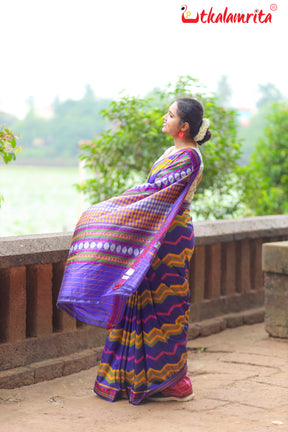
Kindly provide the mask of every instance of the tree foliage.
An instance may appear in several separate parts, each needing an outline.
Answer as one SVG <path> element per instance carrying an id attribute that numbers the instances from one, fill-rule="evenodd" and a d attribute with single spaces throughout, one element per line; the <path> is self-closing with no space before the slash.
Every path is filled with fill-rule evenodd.
<path id="1" fill-rule="evenodd" d="M 267 125 L 264 130 L 263 138 L 259 139 L 256 145 L 255 150 L 251 157 L 251 162 L 245 171 L 244 198 L 250 208 L 255 215 L 277 214 L 288 213 L 288 110 L 288 106 L 287 102 L 273 104 L 267 117 Z"/>
<path id="2" fill-rule="evenodd" d="M 271 108 L 271 104 L 266 104 L 260 108 L 257 112 L 252 115 L 249 121 L 248 125 L 243 126 L 238 123 L 237 131 L 237 135 L 241 141 L 242 145 L 242 156 L 240 160 L 240 165 L 246 165 L 250 163 L 251 156 L 255 149 L 256 142 L 263 137 L 264 133 L 264 129 L 267 124 L 267 115 Z"/>
<path id="3" fill-rule="evenodd" d="M 77 158 L 79 154 L 78 143 L 80 140 L 91 139 L 98 133 L 104 130 L 107 126 L 99 113 L 100 110 L 106 108 L 111 100 L 96 97 L 91 87 L 87 84 L 84 96 L 79 100 L 74 100 L 70 99 L 61 101 L 56 97 L 51 107 L 51 116 L 47 118 L 41 117 L 34 106 L 33 98 L 28 99 L 29 110 L 24 119 L 15 121 L 11 126 L 14 130 L 22 136 L 21 143 L 25 150 L 22 156 L 23 161 L 35 162 L 40 163 L 55 162 L 64 164 L 69 163 L 77 163 Z"/>
<path id="4" fill-rule="evenodd" d="M 18 137 L 14 135 L 14 134 L 9 128 L 1 127 L 0 128 L 0 159 L 2 158 L 6 164 L 16 159 L 16 154 L 20 149 L 16 147 L 17 145 L 17 139 Z"/>
<path id="5" fill-rule="evenodd" d="M 174 88 L 170 83 L 165 90 L 156 90 L 144 98 L 132 97 L 124 95 L 117 101 L 112 101 L 106 110 L 101 113 L 111 126 L 89 144 L 85 143 L 81 148 L 81 159 L 85 161 L 85 165 L 94 173 L 94 177 L 88 180 L 79 187 L 89 196 L 90 201 L 94 203 L 118 194 L 132 185 L 136 181 L 143 181 L 153 163 L 163 152 L 167 148 L 174 144 L 173 139 L 161 132 L 163 121 L 162 117 L 166 113 L 169 106 L 177 97 L 187 96 L 197 98 L 203 105 L 205 114 L 211 121 L 212 141 L 207 142 L 201 149 L 204 159 L 205 173 L 198 189 L 197 200 L 203 191 L 212 188 L 218 198 L 217 209 L 206 208 L 198 211 L 198 216 L 208 217 L 212 213 L 214 217 L 219 218 L 225 217 L 238 208 L 238 199 L 233 198 L 233 203 L 225 207 L 221 197 L 231 194 L 231 189 L 234 185 L 237 168 L 237 161 L 240 155 L 240 146 L 237 142 L 236 135 L 235 114 L 233 110 L 224 108 L 218 104 L 217 96 L 207 94 L 206 88 L 190 76 L 179 78 Z"/>
<path id="6" fill-rule="evenodd" d="M 217 88 L 217 92 L 216 92 L 219 99 L 219 102 L 224 106 L 229 106 L 231 101 L 232 94 L 232 90 L 228 80 L 228 78 L 226 75 L 222 75 L 219 81 L 218 82 Z"/>
<path id="7" fill-rule="evenodd" d="M 13 133 L 11 129 L 2 126 L 1 128 L 0 126 L 0 162 L 2 158 L 6 165 L 7 164 L 12 161 L 16 159 L 16 154 L 22 149 L 19 147 L 17 147 L 17 141 L 18 137 Z M 0 193 L 0 207 L 1 205 L 1 201 L 3 201 L 3 197 Z"/>
<path id="8" fill-rule="evenodd" d="M 247 165 L 250 161 L 251 156 L 255 149 L 255 145 L 258 140 L 263 138 L 264 130 L 267 123 L 267 115 L 271 109 L 271 105 L 276 102 L 284 101 L 285 99 L 282 93 L 278 90 L 274 84 L 269 82 L 262 85 L 258 83 L 258 92 L 261 94 L 256 103 L 257 109 L 251 116 L 247 124 L 242 124 L 238 120 L 237 134 L 242 143 L 242 155 L 239 163 L 242 165 Z M 239 111 L 240 117 L 241 115 L 241 111 Z"/>
<path id="9" fill-rule="evenodd" d="M 283 96 L 278 88 L 272 83 L 268 83 L 264 85 L 258 84 L 258 89 L 261 95 L 259 99 L 256 104 L 257 108 L 260 108 L 268 104 L 269 104 L 283 100 Z"/>

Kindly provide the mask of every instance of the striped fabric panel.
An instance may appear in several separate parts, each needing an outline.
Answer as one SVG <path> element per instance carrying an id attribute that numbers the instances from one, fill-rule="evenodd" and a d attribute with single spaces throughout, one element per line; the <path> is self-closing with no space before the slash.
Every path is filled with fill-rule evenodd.
<path id="1" fill-rule="evenodd" d="M 196 177 L 201 164 L 201 160 L 197 152 L 192 150 L 183 150 L 164 160 L 157 161 L 153 167 L 145 184 L 133 188 L 114 198 L 90 207 L 81 217 L 76 227 L 69 253 L 57 305 L 71 315 L 82 321 L 110 328 L 115 326 L 122 315 L 121 307 L 126 303 L 123 297 L 132 295 L 137 289 L 148 270 L 161 244 L 162 240 L 178 212 L 187 191 Z"/>

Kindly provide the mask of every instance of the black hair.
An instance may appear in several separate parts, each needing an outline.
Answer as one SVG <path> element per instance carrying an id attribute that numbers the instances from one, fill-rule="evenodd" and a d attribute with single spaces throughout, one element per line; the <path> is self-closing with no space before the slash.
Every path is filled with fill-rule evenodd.
<path id="1" fill-rule="evenodd" d="M 183 97 L 176 100 L 177 106 L 177 114 L 179 115 L 181 123 L 188 122 L 190 129 L 190 135 L 193 139 L 198 133 L 202 123 L 203 119 L 203 107 L 196 99 Z M 202 145 L 211 138 L 211 134 L 208 128 L 204 137 L 201 141 L 197 141 L 197 144 Z"/>

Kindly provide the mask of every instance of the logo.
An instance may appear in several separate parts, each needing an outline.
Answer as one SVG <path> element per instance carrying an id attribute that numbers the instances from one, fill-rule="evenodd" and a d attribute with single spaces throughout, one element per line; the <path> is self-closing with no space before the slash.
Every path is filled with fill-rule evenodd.
<path id="1" fill-rule="evenodd" d="M 212 6 L 209 11 L 209 12 L 204 9 L 200 12 L 197 12 L 196 16 L 191 17 L 191 12 L 187 9 L 187 5 L 181 6 L 182 14 L 182 23 L 199 23 L 197 22 L 205 23 L 256 23 L 272 23 L 272 13 L 266 13 L 261 9 L 255 9 L 253 13 L 244 13 L 230 12 L 226 6 L 223 12 L 215 12 Z M 277 10 L 277 4 L 271 4 L 270 8 L 273 12 Z"/>

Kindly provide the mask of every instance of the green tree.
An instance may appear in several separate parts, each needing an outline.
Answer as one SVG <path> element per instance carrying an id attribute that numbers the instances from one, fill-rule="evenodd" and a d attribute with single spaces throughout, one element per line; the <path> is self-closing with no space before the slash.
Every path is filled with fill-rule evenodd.
<path id="1" fill-rule="evenodd" d="M 288 110 L 288 106 L 287 102 L 273 104 L 267 118 L 267 125 L 264 130 L 264 136 L 256 144 L 255 150 L 251 158 L 251 162 L 245 171 L 244 194 L 243 198 L 251 209 L 254 215 L 258 215 L 279 214 L 288 213 Z"/>
<path id="2" fill-rule="evenodd" d="M 240 165 L 247 165 L 250 161 L 251 156 L 255 149 L 256 142 L 263 137 L 264 133 L 264 129 L 267 124 L 267 115 L 271 107 L 268 103 L 259 109 L 251 118 L 248 125 L 243 126 L 238 123 L 237 131 L 237 135 L 242 143 L 242 156 L 240 160 Z"/>
<path id="3" fill-rule="evenodd" d="M 71 163 L 76 163 L 79 150 L 77 145 L 80 140 L 91 139 L 98 133 L 104 130 L 106 125 L 99 113 L 100 110 L 108 106 L 110 100 L 102 99 L 96 97 L 91 86 L 87 85 L 82 99 L 78 100 L 69 99 L 62 102 L 56 97 L 50 110 L 54 113 L 51 118 L 44 118 L 37 116 L 37 110 L 35 110 L 33 98 L 28 99 L 29 110 L 24 119 L 15 121 L 12 125 L 13 129 L 22 136 L 21 143 L 25 149 L 23 156 L 24 160 L 31 162 L 45 163 L 50 161 L 64 164 Z"/>
<path id="4" fill-rule="evenodd" d="M 251 155 L 255 149 L 255 145 L 258 140 L 263 138 L 264 130 L 267 123 L 267 115 L 271 109 L 271 105 L 276 102 L 281 102 L 284 98 L 280 91 L 276 87 L 273 83 L 268 83 L 264 85 L 258 84 L 258 90 L 261 95 L 256 104 L 258 109 L 256 113 L 252 116 L 248 125 L 243 126 L 238 123 L 238 129 L 237 133 L 239 138 L 242 142 L 242 156 L 240 162 L 243 165 L 249 163 Z"/>
<path id="5" fill-rule="evenodd" d="M 16 159 L 16 155 L 21 149 L 19 146 L 17 149 L 17 138 L 11 130 L 11 129 L 2 126 L 1 128 L 0 126 L 0 162 L 2 158 L 6 164 Z M 0 193 L 0 208 L 1 206 L 1 202 L 3 201 L 3 197 Z"/>
<path id="6" fill-rule="evenodd" d="M 273 83 L 268 83 L 264 85 L 258 84 L 258 89 L 261 95 L 260 99 L 258 100 L 256 104 L 257 108 L 260 108 L 266 105 L 266 104 L 270 104 L 275 102 L 279 102 L 283 100 L 283 96 L 281 93 Z"/>
<path id="7" fill-rule="evenodd" d="M 81 159 L 85 161 L 85 165 L 94 173 L 94 177 L 88 180 L 79 187 L 89 196 L 90 201 L 94 203 L 118 194 L 132 185 L 136 181 L 143 181 L 154 161 L 162 154 L 164 150 L 173 144 L 173 139 L 161 132 L 163 121 L 162 117 L 166 113 L 169 106 L 177 97 L 184 96 L 194 97 L 201 101 L 204 107 L 205 114 L 211 121 L 210 129 L 213 137 L 212 141 L 207 142 L 201 149 L 203 153 L 205 166 L 205 173 L 198 189 L 199 193 L 196 198 L 205 190 L 212 188 L 218 198 L 217 208 L 207 207 L 196 212 L 199 216 L 208 217 L 212 215 L 217 218 L 222 218 L 236 211 L 239 204 L 238 199 L 233 196 L 232 202 L 227 207 L 221 198 L 225 195 L 230 195 L 236 181 L 237 161 L 240 155 L 240 146 L 236 140 L 235 112 L 218 105 L 216 96 L 208 95 L 206 89 L 196 80 L 188 76 L 179 78 L 173 89 L 171 84 L 164 90 L 157 90 L 144 98 L 131 97 L 123 95 L 121 99 L 111 102 L 108 108 L 102 111 L 103 117 L 109 121 L 110 127 L 89 144 L 85 143 L 82 147 Z"/>
<path id="8" fill-rule="evenodd" d="M 78 156 L 79 152 L 77 145 L 80 140 L 92 139 L 97 134 L 103 131 L 107 125 L 99 113 L 100 110 L 106 108 L 111 100 L 96 98 L 96 97 L 90 85 L 87 84 L 83 98 L 77 101 L 69 99 L 61 103 L 55 101 L 54 110 L 54 116 L 50 123 L 50 141 L 55 155 L 59 154 L 63 157 L 67 157 L 74 158 Z"/>
<path id="9" fill-rule="evenodd" d="M 232 90 L 230 85 L 228 81 L 228 77 L 226 75 L 222 75 L 218 83 L 217 88 L 217 92 L 216 92 L 219 99 L 220 104 L 222 104 L 224 106 L 229 106 L 231 101 L 232 94 Z"/>
<path id="10" fill-rule="evenodd" d="M 13 124 L 13 129 L 21 134 L 21 144 L 26 149 L 23 155 L 24 159 L 32 156 L 33 157 L 37 156 L 38 149 L 43 147 L 46 151 L 49 138 L 50 124 L 49 120 L 41 118 L 37 116 L 33 107 L 31 107 L 24 119 L 19 120 Z M 45 151 L 46 155 L 49 152 Z"/>

